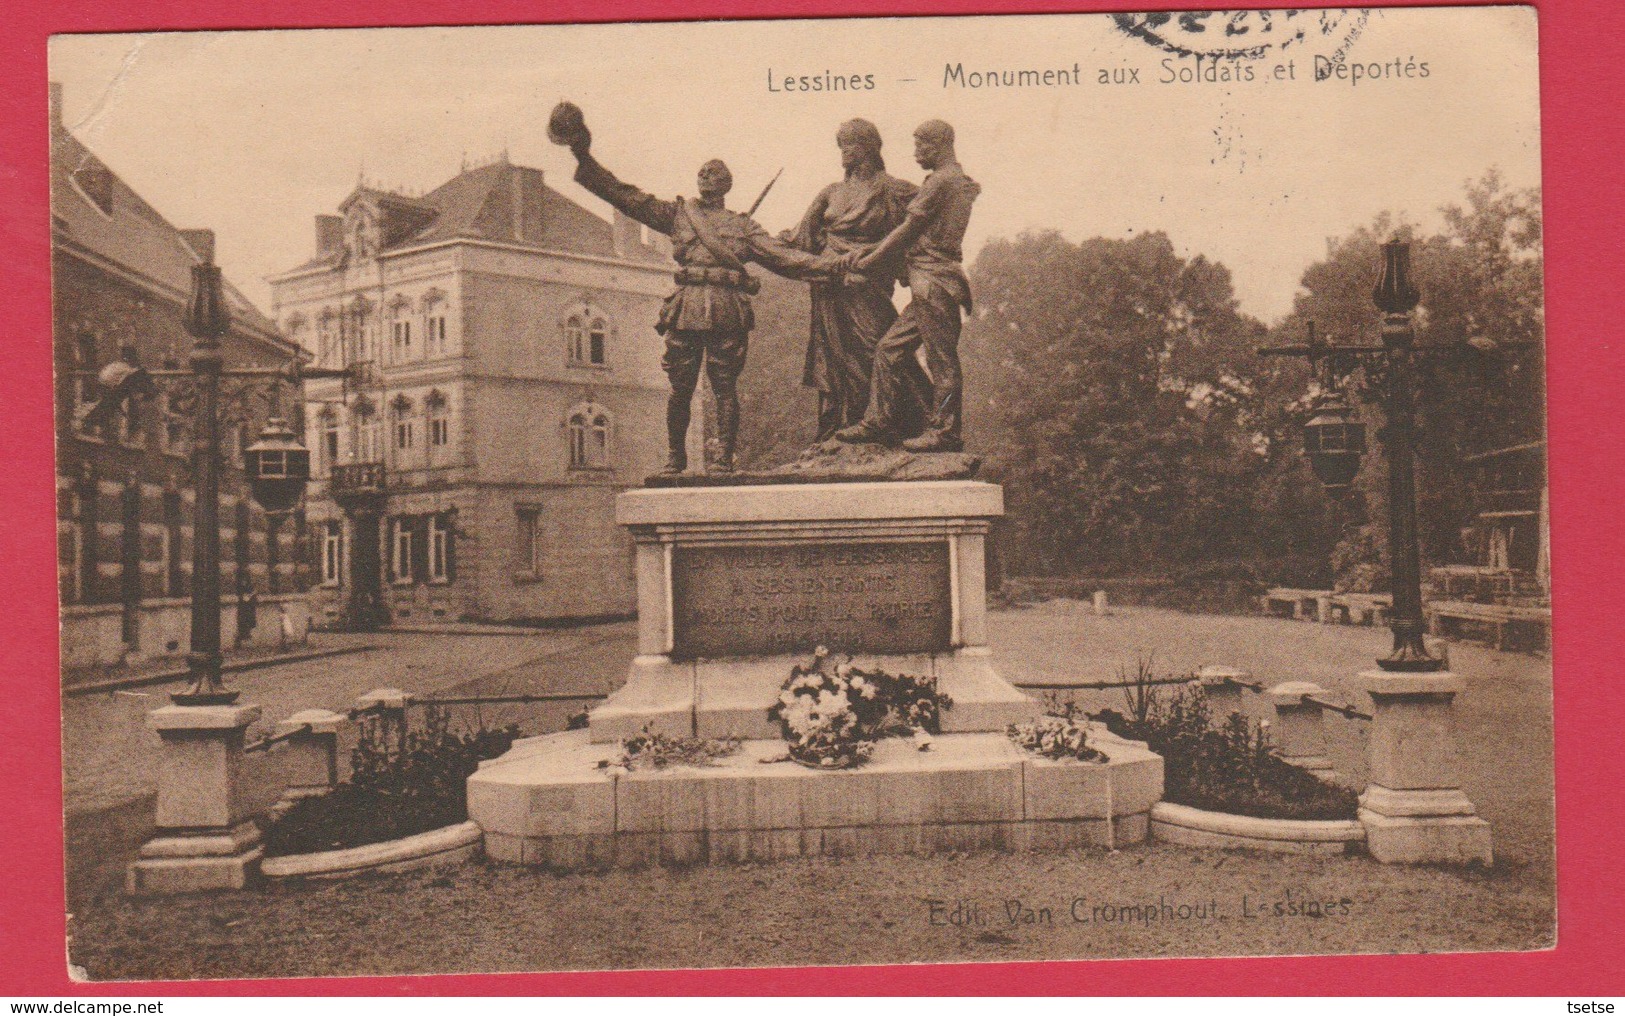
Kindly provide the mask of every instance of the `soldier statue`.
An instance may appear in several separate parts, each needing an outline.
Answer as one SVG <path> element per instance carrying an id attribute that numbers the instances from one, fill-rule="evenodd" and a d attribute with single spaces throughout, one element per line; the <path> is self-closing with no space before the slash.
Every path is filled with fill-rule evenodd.
<path id="1" fill-rule="evenodd" d="M 590 154 L 591 137 L 579 108 L 565 101 L 553 110 L 547 131 L 552 142 L 569 147 L 577 162 L 575 181 L 634 220 L 672 238 L 677 288 L 664 301 L 655 329 L 666 339 L 662 366 L 672 386 L 667 408 L 668 461 L 664 473 L 681 473 L 687 469 L 686 441 L 692 400 L 703 364 L 716 402 L 716 426 L 721 450 L 714 468 L 720 473 L 734 470 L 739 417 L 737 381 L 745 363 L 749 333 L 754 323 L 751 299 L 761 284 L 745 268 L 748 261 L 790 278 L 809 279 L 840 270 L 840 259 L 834 254 L 816 255 L 774 238 L 747 215 L 727 210 L 723 200 L 733 184 L 730 171 L 722 161 L 712 159 L 699 168 L 696 199 L 662 200 L 619 180 Z"/>
<path id="2" fill-rule="evenodd" d="M 877 344 L 871 377 L 871 392 L 864 420 L 836 432 L 836 439 L 850 443 L 899 443 L 909 451 L 959 451 L 962 447 L 962 380 L 958 350 L 962 310 L 971 311 L 970 287 L 962 268 L 962 242 L 980 186 L 966 175 L 956 159 L 953 127 L 940 120 L 929 120 L 915 130 L 915 160 L 929 173 L 908 205 L 905 219 L 872 250 L 844 254 L 842 264 L 863 275 L 889 271 L 896 258 L 904 258 L 912 299 Z M 908 382 L 916 350 L 923 350 L 932 396 L 925 431 L 910 438 L 901 419 L 909 403 Z"/>

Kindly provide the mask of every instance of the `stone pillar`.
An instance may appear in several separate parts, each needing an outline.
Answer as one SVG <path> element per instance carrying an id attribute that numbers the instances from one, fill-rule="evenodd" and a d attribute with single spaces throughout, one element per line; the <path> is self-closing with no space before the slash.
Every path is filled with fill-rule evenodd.
<path id="1" fill-rule="evenodd" d="M 1317 620 L 1322 624 L 1330 624 L 1334 621 L 1333 598 L 1329 595 L 1316 597 Z"/>
<path id="2" fill-rule="evenodd" d="M 384 724 L 383 733 L 387 744 L 392 730 L 398 749 L 405 751 L 408 727 L 406 710 L 413 698 L 412 694 L 397 688 L 378 688 L 364 693 L 355 699 L 355 708 L 358 714 L 367 713 L 380 716 Z"/>
<path id="3" fill-rule="evenodd" d="M 1197 676 L 1209 704 L 1212 718 L 1220 723 L 1232 713 L 1242 711 L 1242 694 L 1245 682 L 1251 682 L 1251 673 L 1236 668 L 1219 665 L 1207 665 L 1200 669 Z"/>
<path id="4" fill-rule="evenodd" d="M 282 760 L 287 786 L 282 802 L 289 805 L 300 799 L 324 794 L 349 774 L 349 748 L 353 747 L 354 724 L 343 714 L 321 709 L 302 710 L 277 724 L 275 736 L 292 735 L 283 751 Z"/>
<path id="5" fill-rule="evenodd" d="M 1282 759 L 1319 776 L 1329 778 L 1334 771 L 1327 754 L 1321 706 L 1305 700 L 1306 696 L 1323 696 L 1326 690 L 1311 682 L 1286 682 L 1269 689 L 1266 695 L 1276 711 L 1275 735 Z"/>
<path id="6" fill-rule="evenodd" d="M 1492 863 L 1491 830 L 1459 787 L 1452 699 L 1464 687 L 1459 676 L 1446 672 L 1409 673 L 1369 670 L 1358 676 L 1374 702 L 1369 751 L 1369 785 L 1361 797 L 1360 819 L 1366 830 L 1368 849 L 1373 857 L 1384 863 Z"/>
<path id="7" fill-rule="evenodd" d="M 1108 594 L 1104 591 L 1095 591 L 1093 594 L 1093 611 L 1096 616 L 1106 616 L 1108 613 Z"/>
<path id="8" fill-rule="evenodd" d="M 148 724 L 162 739 L 157 770 L 156 836 L 142 847 L 136 860 L 127 868 L 126 887 L 129 893 L 152 895 L 243 888 L 256 874 L 262 851 L 260 832 L 247 813 L 242 768 L 245 731 L 262 713 L 258 705 L 183 706 L 169 705 L 148 713 Z"/>

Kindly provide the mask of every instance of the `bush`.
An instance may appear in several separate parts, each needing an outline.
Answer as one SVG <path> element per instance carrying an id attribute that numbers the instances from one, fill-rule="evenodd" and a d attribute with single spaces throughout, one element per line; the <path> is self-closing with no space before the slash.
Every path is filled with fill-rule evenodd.
<path id="1" fill-rule="evenodd" d="M 1355 819 L 1357 812 L 1357 795 L 1350 789 L 1331 784 L 1279 758 L 1270 742 L 1266 728 L 1235 712 L 1215 727 L 1211 720 L 1209 704 L 1201 687 L 1194 684 L 1172 688 L 1148 685 L 1149 666 L 1142 663 L 1135 679 L 1124 688 L 1130 716 L 1107 710 L 1098 716 L 1118 736 L 1143 741 L 1164 759 L 1164 800 L 1200 809 L 1261 818 L 1308 820 Z"/>
<path id="2" fill-rule="evenodd" d="M 479 762 L 505 754 L 519 734 L 519 727 L 452 732 L 445 709 L 425 709 L 422 730 L 404 730 L 380 717 L 370 716 L 362 721 L 360 742 L 352 755 L 352 777 L 325 795 L 300 801 L 269 829 L 266 839 L 267 857 L 342 849 L 400 838 L 467 821 L 466 780 L 477 770 Z"/>

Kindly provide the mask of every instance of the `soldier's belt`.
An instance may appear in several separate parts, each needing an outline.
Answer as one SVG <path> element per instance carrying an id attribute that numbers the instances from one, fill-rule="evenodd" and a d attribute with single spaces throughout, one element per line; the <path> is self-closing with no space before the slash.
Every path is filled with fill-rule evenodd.
<path id="1" fill-rule="evenodd" d="M 757 293 L 760 288 L 760 281 L 746 272 L 720 267 L 695 267 L 683 266 L 674 273 L 674 280 L 680 285 L 718 285 L 751 294 Z"/>

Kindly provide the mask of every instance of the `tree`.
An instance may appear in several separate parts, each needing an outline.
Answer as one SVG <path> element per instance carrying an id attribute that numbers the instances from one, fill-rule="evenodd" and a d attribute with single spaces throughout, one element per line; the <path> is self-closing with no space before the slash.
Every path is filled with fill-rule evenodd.
<path id="1" fill-rule="evenodd" d="M 1237 312 L 1228 270 L 1202 257 L 1180 258 L 1165 233 L 1152 233 L 1125 240 L 1095 238 L 1075 244 L 1050 231 L 989 242 L 971 269 L 979 309 L 964 332 L 967 428 L 973 448 L 990 456 L 992 471 L 1005 481 L 1012 539 L 1004 551 L 1016 568 L 1047 573 L 1088 570 L 1145 571 L 1242 554 L 1253 541 L 1247 508 L 1249 478 L 1261 460 L 1242 424 L 1249 392 L 1247 350 L 1262 336 L 1262 326 Z"/>

